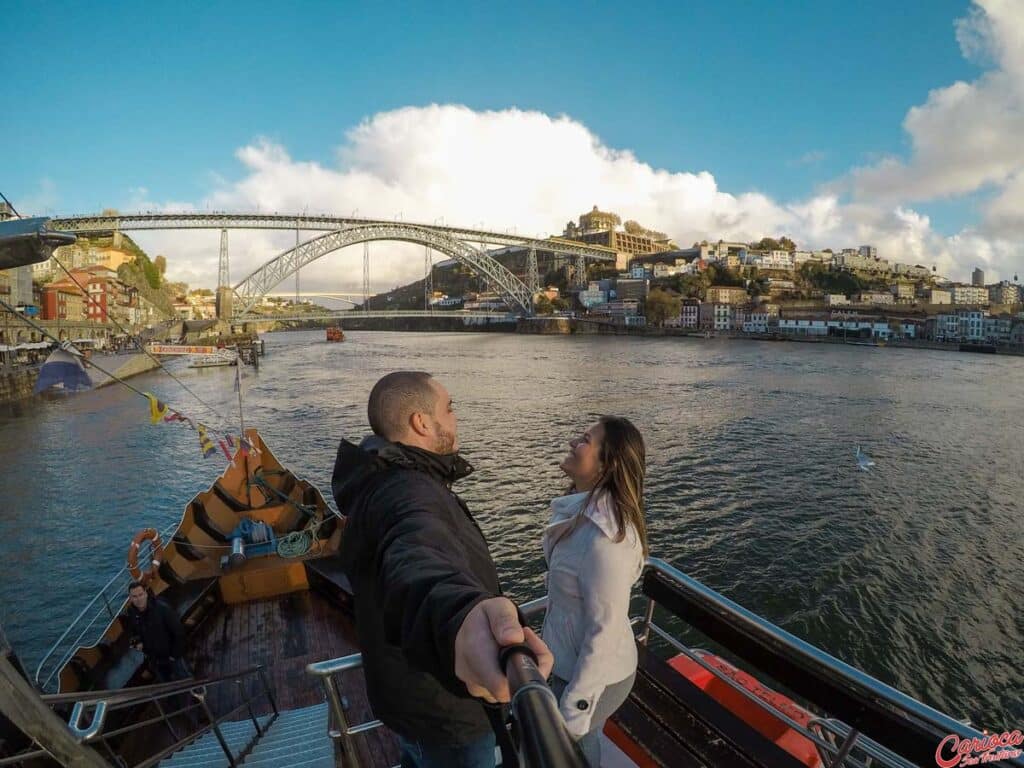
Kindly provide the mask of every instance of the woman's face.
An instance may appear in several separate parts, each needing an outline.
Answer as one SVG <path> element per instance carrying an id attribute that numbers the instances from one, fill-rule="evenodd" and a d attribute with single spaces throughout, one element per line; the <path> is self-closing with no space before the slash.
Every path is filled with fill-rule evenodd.
<path id="1" fill-rule="evenodd" d="M 577 492 L 583 492 L 591 490 L 596 484 L 601 474 L 601 466 L 600 457 L 604 433 L 603 426 L 599 423 L 595 423 L 584 432 L 582 436 L 575 438 L 569 441 L 570 450 L 568 454 L 559 466 L 572 481 Z"/>

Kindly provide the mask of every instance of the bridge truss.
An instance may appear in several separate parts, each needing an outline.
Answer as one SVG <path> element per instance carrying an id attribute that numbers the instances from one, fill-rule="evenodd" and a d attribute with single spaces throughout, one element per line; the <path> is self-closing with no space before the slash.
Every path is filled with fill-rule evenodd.
<path id="1" fill-rule="evenodd" d="M 455 259 L 489 281 L 513 308 L 532 315 L 532 300 L 540 284 L 536 272 L 536 251 L 541 250 L 573 257 L 576 263 L 575 278 L 580 280 L 586 260 L 614 262 L 616 255 L 614 249 L 558 238 L 534 238 L 485 230 L 366 218 L 342 217 L 328 215 L 239 213 L 144 213 L 109 215 L 87 215 L 53 218 L 49 225 L 51 229 L 85 234 L 153 230 L 221 229 L 220 288 L 228 288 L 227 229 L 260 229 L 326 232 L 294 247 L 271 259 L 233 287 L 235 315 L 247 314 L 263 296 L 304 266 L 333 251 L 351 245 L 379 240 L 405 241 L 421 244 Z M 485 251 L 484 245 L 517 246 L 528 249 L 528 275 L 526 284 Z M 368 293 L 368 253 L 364 247 L 364 293 Z"/>

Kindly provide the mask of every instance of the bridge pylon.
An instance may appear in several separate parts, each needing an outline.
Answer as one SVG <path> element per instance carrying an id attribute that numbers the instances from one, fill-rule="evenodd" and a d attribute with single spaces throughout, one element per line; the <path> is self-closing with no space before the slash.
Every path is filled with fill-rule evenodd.
<path id="1" fill-rule="evenodd" d="M 216 319 L 229 322 L 233 314 L 233 291 L 230 283 L 229 270 L 228 237 L 228 230 L 224 227 L 221 232 L 217 292 L 215 299 Z"/>

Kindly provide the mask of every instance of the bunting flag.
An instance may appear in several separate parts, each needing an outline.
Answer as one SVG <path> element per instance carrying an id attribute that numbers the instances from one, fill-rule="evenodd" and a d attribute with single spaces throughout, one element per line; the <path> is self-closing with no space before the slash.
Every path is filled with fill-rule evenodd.
<path id="1" fill-rule="evenodd" d="M 150 423 L 183 423 L 198 434 L 200 449 L 205 459 L 216 454 L 218 445 L 228 461 L 234 465 L 233 454 L 237 448 L 245 458 L 251 453 L 261 453 L 254 444 L 245 437 L 237 437 L 231 434 L 212 430 L 207 426 L 178 411 L 172 409 L 152 394 L 143 393 L 149 403 Z"/>
<path id="2" fill-rule="evenodd" d="M 198 426 L 198 434 L 200 446 L 204 458 L 208 458 L 216 453 L 216 449 L 212 440 L 208 437 L 206 425 L 200 424 Z"/>
<path id="3" fill-rule="evenodd" d="M 153 395 L 149 393 L 143 393 L 149 402 L 150 410 L 150 418 L 151 424 L 158 424 L 168 411 L 168 406 L 158 399 Z"/>
<path id="4" fill-rule="evenodd" d="M 228 445 L 225 439 L 219 439 L 218 443 L 221 449 L 225 456 L 232 465 L 233 467 L 233 458 L 231 453 L 229 450 Z"/>

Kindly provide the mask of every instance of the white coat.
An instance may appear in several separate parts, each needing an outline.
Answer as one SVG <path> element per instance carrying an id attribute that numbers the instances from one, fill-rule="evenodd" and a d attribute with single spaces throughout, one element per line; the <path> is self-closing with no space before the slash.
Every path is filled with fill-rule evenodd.
<path id="1" fill-rule="evenodd" d="M 625 538 L 619 542 L 612 498 L 606 493 L 598 493 L 586 510 L 582 509 L 588 494 L 579 493 L 554 499 L 551 504 L 551 517 L 542 539 L 547 565 L 548 605 L 541 636 L 554 655 L 554 674 L 568 682 L 558 705 L 570 732 L 577 738 L 588 732 L 595 705 L 604 688 L 627 679 L 637 668 L 637 654 L 633 631 L 629 623 L 629 604 L 631 588 L 641 574 L 644 565 L 643 550 L 636 531 L 628 524 Z"/>

